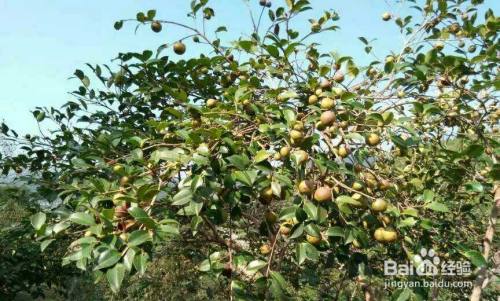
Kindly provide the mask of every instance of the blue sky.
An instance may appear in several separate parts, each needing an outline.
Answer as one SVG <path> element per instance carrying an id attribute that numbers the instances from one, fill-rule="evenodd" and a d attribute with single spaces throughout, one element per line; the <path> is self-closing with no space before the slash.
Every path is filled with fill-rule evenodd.
<path id="1" fill-rule="evenodd" d="M 79 82 L 69 79 L 76 68 L 85 68 L 84 63 L 99 64 L 111 62 L 118 52 L 156 49 L 160 44 L 169 43 L 187 34 L 178 28 L 167 27 L 159 34 L 155 34 L 145 27 L 134 34 L 134 24 L 127 25 L 120 31 L 114 31 L 113 26 L 114 21 L 123 18 L 134 18 L 137 12 L 157 9 L 157 18 L 192 23 L 186 16 L 189 9 L 190 0 L 91 0 L 79 1 L 57 0 L 44 1 L 22 0 L 0 0 L 0 119 L 22 134 L 35 131 L 36 124 L 30 112 L 37 106 L 60 106 L 72 98 L 67 92 L 75 89 Z M 384 56 L 392 46 L 397 50 L 402 43 L 395 24 L 383 22 L 380 17 L 383 12 L 388 11 L 398 14 L 400 7 L 387 5 L 389 1 L 375 0 L 336 1 L 332 0 L 311 0 L 315 11 L 310 11 L 298 28 L 305 31 L 308 26 L 307 18 L 312 17 L 326 9 L 335 9 L 340 15 L 340 31 L 325 36 L 321 42 L 326 48 L 357 57 L 366 57 L 357 37 L 378 38 L 375 44 L 380 48 L 379 54 Z M 251 23 L 244 2 L 240 0 L 211 0 L 210 5 L 216 10 L 216 18 L 210 21 L 212 29 L 224 24 L 230 32 L 220 35 L 224 39 L 231 40 L 243 33 L 249 33 Z M 199 54 L 189 47 L 186 56 Z M 257 0 L 250 0 L 251 5 L 258 9 Z M 284 0 L 273 0 L 275 6 Z"/>

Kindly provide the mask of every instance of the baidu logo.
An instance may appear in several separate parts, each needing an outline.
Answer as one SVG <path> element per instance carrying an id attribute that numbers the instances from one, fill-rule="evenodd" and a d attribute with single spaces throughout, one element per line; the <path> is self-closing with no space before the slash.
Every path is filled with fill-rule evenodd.
<path id="1" fill-rule="evenodd" d="M 418 254 L 413 256 L 411 264 L 410 262 L 399 264 L 393 260 L 388 260 L 384 261 L 384 275 L 389 276 L 393 276 L 397 275 L 401 276 L 410 275 L 426 276 L 447 275 L 470 275 L 471 271 L 471 266 L 469 261 L 446 261 L 442 262 L 433 249 L 422 248 Z"/>

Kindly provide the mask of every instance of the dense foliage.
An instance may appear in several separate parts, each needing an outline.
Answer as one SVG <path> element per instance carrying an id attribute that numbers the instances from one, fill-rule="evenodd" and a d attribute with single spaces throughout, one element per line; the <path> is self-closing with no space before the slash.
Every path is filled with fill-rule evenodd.
<path id="1" fill-rule="evenodd" d="M 38 122 L 51 121 L 52 132 L 22 137 L 3 123 L 1 127 L 3 137 L 20 143 L 20 153 L 0 158 L 4 174 L 28 170 L 33 184 L 52 207 L 30 216 L 42 250 L 62 239 L 71 241 L 61 262 L 92 272 L 97 280 L 105 279 L 117 294 L 127 274 L 148 276 L 148 262 L 171 256 L 185 256 L 186 269 L 197 275 L 217 278 L 212 291 L 222 299 L 254 300 L 259 299 L 384 299 L 412 300 L 433 299 L 451 300 L 467 298 L 471 289 L 384 288 L 383 260 L 415 261 L 420 248 L 434 249 L 441 258 L 470 261 L 474 268 L 483 268 L 490 276 L 493 265 L 481 245 L 493 205 L 493 189 L 499 175 L 498 119 L 500 115 L 498 92 L 498 18 L 478 0 L 406 1 L 413 13 L 408 15 L 383 14 L 380 23 L 399 27 L 405 42 L 400 49 L 364 66 L 338 49 L 321 52 L 318 44 L 309 40 L 339 29 L 336 22 L 341 15 L 333 11 L 322 12 L 305 33 L 294 29 L 296 17 L 312 7 L 307 0 L 261 1 L 260 18 L 253 17 L 252 32 L 231 44 L 217 38 L 217 33 L 228 29 L 220 26 L 212 37 L 203 30 L 157 18 L 154 10 L 138 14 L 136 19 L 115 22 L 115 30 L 133 22 L 159 33 L 180 26 L 193 32 L 189 37 L 142 53 L 120 53 L 118 69 L 89 64 L 92 76 L 78 69 L 74 74 L 82 83 L 62 109 L 38 107 L 33 113 Z M 190 17 L 209 23 L 217 15 L 206 0 L 193 1 Z M 185 59 L 177 56 L 188 54 L 192 43 L 208 49 L 200 57 Z M 369 56 L 375 51 L 367 38 L 359 37 Z M 486 290 L 482 295 L 493 297 L 493 292 Z M 214 298 L 209 293 L 195 298 Z"/>

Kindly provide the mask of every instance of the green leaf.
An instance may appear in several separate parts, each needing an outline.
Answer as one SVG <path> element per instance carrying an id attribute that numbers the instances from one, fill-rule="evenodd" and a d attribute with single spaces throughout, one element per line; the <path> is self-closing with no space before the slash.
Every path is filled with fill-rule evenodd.
<path id="1" fill-rule="evenodd" d="M 141 276 L 142 275 L 145 273 L 147 267 L 147 263 L 149 259 L 149 255 L 146 253 L 143 253 L 136 255 L 134 259 L 133 264 L 135 268 Z"/>
<path id="2" fill-rule="evenodd" d="M 135 257 L 136 252 L 134 248 L 129 248 L 123 258 L 123 263 L 124 265 L 128 271 L 131 271 L 133 266 L 133 261 Z"/>
<path id="3" fill-rule="evenodd" d="M 449 212 L 449 211 L 448 207 L 444 204 L 440 203 L 436 201 L 429 203 L 425 205 L 425 208 L 431 209 L 431 210 L 439 212 L 443 212 L 444 213 Z"/>
<path id="4" fill-rule="evenodd" d="M 269 156 L 269 153 L 265 150 L 261 150 L 255 155 L 254 160 L 254 162 L 257 163 L 267 160 Z"/>
<path id="5" fill-rule="evenodd" d="M 155 222 L 142 208 L 138 207 L 133 207 L 128 210 L 128 211 L 138 222 L 145 225 L 146 227 L 151 228 L 155 228 L 156 224 Z"/>
<path id="6" fill-rule="evenodd" d="M 114 28 L 115 30 L 119 30 L 121 29 L 123 25 L 123 21 L 116 21 L 114 24 Z"/>
<path id="7" fill-rule="evenodd" d="M 418 221 L 413 218 L 414 217 L 410 217 L 400 221 L 398 227 L 402 228 L 403 227 L 410 227 L 414 226 L 417 222 Z"/>
<path id="8" fill-rule="evenodd" d="M 341 227 L 337 226 L 333 226 L 335 227 L 331 227 L 326 231 L 326 235 L 329 236 L 339 237 L 344 238 L 344 231 Z"/>
<path id="9" fill-rule="evenodd" d="M 267 266 L 267 262 L 262 260 L 254 260 L 249 263 L 248 264 L 246 268 L 249 271 L 254 272 L 252 271 L 257 271 L 266 266 Z"/>
<path id="10" fill-rule="evenodd" d="M 114 249 L 107 249 L 99 255 L 98 261 L 98 265 L 94 268 L 94 270 L 98 270 L 102 269 L 107 268 L 114 265 L 119 261 L 121 257 L 121 253 Z"/>
<path id="11" fill-rule="evenodd" d="M 151 236 L 149 232 L 145 230 L 136 230 L 130 234 L 127 244 L 130 246 L 138 246 L 142 244 L 147 241 L 149 241 L 151 240 Z"/>
<path id="12" fill-rule="evenodd" d="M 434 197 L 434 192 L 430 190 L 425 190 L 423 196 L 423 200 L 427 202 L 429 202 L 433 201 Z"/>
<path id="13" fill-rule="evenodd" d="M 82 225 L 89 226 L 95 225 L 95 221 L 93 216 L 87 213 L 83 212 L 77 212 L 70 215 L 69 220 L 74 223 Z"/>
<path id="14" fill-rule="evenodd" d="M 470 182 L 466 184 L 465 183 L 465 187 L 467 191 L 476 192 L 483 192 L 484 190 L 484 189 L 481 183 L 477 182 Z"/>
<path id="15" fill-rule="evenodd" d="M 162 160 L 165 161 L 174 162 L 180 160 L 183 155 L 184 155 L 184 151 L 183 150 L 179 148 L 170 149 L 164 148 L 162 148 L 155 151 L 151 154 L 151 160 L 155 163 L 157 163 Z"/>
<path id="16" fill-rule="evenodd" d="M 470 260 L 472 264 L 478 267 L 482 267 L 486 265 L 487 263 L 486 261 L 480 252 L 475 250 L 470 250 L 463 253 L 463 254 L 466 258 Z"/>
<path id="17" fill-rule="evenodd" d="M 111 269 L 109 269 L 106 273 L 106 277 L 110 286 L 111 290 L 115 293 L 118 293 L 119 291 L 124 278 L 125 274 L 126 267 L 122 264 L 118 264 Z"/>
<path id="18" fill-rule="evenodd" d="M 35 230 L 40 230 L 43 225 L 45 224 L 46 220 L 46 214 L 42 212 L 40 212 L 31 216 L 30 220 L 32 225 Z"/>
<path id="19" fill-rule="evenodd" d="M 185 205 L 193 200 L 193 195 L 190 188 L 183 188 L 173 197 L 172 201 L 172 205 L 177 206 Z"/>
<path id="20" fill-rule="evenodd" d="M 407 208 L 400 213 L 403 215 L 409 215 L 414 217 L 418 217 L 419 214 L 417 209 L 413 208 Z"/>
<path id="21" fill-rule="evenodd" d="M 250 163 L 250 161 L 247 156 L 243 155 L 233 155 L 227 158 L 227 160 L 234 166 L 240 170 L 244 170 Z"/>
<path id="22" fill-rule="evenodd" d="M 41 250 L 42 253 L 54 240 L 55 242 L 55 239 L 47 239 L 49 240 L 44 240 L 41 244 L 40 246 Z"/>
<path id="23" fill-rule="evenodd" d="M 310 244 L 306 243 L 298 243 L 296 247 L 296 259 L 299 265 L 301 265 L 306 259 L 306 251 L 305 246 Z"/>
<path id="24" fill-rule="evenodd" d="M 304 199 L 304 204 L 303 208 L 306 213 L 311 220 L 317 220 L 317 208 L 312 202 L 305 200 Z"/>
<path id="25" fill-rule="evenodd" d="M 398 299 L 397 297 L 396 301 L 405 301 L 410 299 L 412 292 L 410 289 L 406 288 L 399 292 Z"/>

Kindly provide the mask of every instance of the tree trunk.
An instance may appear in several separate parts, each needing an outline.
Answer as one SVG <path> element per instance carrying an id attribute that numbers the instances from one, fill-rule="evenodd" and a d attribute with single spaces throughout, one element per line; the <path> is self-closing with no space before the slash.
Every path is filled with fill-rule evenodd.
<path id="1" fill-rule="evenodd" d="M 488 225 L 483 241 L 483 256 L 486 261 L 488 261 L 489 256 L 491 249 L 491 245 L 493 240 L 495 228 L 498 216 L 500 212 L 500 186 L 496 184 L 494 191 L 494 205 L 491 212 Z M 481 295 L 483 287 L 488 283 L 488 279 L 487 274 L 488 270 L 486 266 L 480 269 L 474 282 L 474 286 L 471 294 L 470 301 L 477 301 L 481 300 Z"/>

